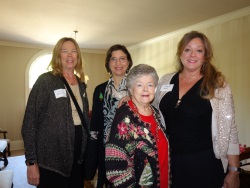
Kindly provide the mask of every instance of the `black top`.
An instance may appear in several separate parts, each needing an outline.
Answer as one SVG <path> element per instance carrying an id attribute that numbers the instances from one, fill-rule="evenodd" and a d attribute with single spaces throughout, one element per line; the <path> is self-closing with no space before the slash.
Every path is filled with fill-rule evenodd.
<path id="1" fill-rule="evenodd" d="M 211 122 L 212 112 L 212 108 L 209 100 L 204 99 L 203 100 L 199 94 L 202 79 L 193 85 L 181 99 L 181 101 L 177 107 L 176 106 L 178 100 L 179 94 L 179 74 L 177 73 L 171 80 L 170 84 L 174 84 L 172 91 L 168 92 L 162 99 L 160 103 L 160 109 L 163 115 L 165 120 L 167 133 L 169 136 L 169 142 L 172 154 L 184 154 L 208 149 L 212 149 Z"/>

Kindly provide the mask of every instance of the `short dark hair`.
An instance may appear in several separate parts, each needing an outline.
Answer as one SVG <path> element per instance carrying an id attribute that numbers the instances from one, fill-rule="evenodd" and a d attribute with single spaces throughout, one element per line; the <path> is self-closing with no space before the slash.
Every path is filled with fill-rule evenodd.
<path id="1" fill-rule="evenodd" d="M 133 65 L 133 62 L 130 54 L 127 49 L 124 45 L 117 44 L 112 46 L 108 49 L 108 50 L 106 54 L 105 65 L 107 72 L 111 73 L 111 71 L 109 65 L 110 59 L 112 56 L 112 52 L 115 51 L 121 50 L 122 51 L 126 54 L 128 62 L 129 62 L 128 70 L 127 70 L 128 72 Z"/>

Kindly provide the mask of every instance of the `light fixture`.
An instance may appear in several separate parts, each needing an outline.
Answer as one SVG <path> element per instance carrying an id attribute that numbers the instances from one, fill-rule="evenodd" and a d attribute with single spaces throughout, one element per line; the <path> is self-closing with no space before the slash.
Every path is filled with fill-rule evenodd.
<path id="1" fill-rule="evenodd" d="M 76 39 L 76 35 L 78 32 L 79 31 L 75 30 L 73 31 L 75 36 L 74 37 L 75 41 Z"/>

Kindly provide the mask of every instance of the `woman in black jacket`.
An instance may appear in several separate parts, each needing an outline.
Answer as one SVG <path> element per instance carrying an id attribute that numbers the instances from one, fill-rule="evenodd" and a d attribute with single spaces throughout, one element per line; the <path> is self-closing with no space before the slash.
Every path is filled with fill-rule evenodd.
<path id="1" fill-rule="evenodd" d="M 131 56 L 125 46 L 118 44 L 111 46 L 107 52 L 105 63 L 106 70 L 110 73 L 111 76 L 109 80 L 97 86 L 94 91 L 92 112 L 91 123 L 90 127 L 92 140 L 90 143 L 91 152 L 90 150 L 88 154 L 89 158 L 88 166 L 89 165 L 87 174 L 85 179 L 92 180 L 96 172 L 98 169 L 98 180 L 97 187 L 103 188 L 103 185 L 109 186 L 110 184 L 107 180 L 106 176 L 105 163 L 105 146 L 106 142 L 115 113 L 120 99 L 125 96 L 128 96 L 128 91 L 126 85 L 126 76 L 133 64 Z"/>

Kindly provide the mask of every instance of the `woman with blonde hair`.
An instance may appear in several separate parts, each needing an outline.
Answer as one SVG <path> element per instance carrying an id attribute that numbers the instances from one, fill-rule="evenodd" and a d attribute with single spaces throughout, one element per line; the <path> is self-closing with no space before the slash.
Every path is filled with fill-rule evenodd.
<path id="1" fill-rule="evenodd" d="M 33 87 L 30 93 L 24 117 L 22 129 L 22 135 L 24 141 L 28 183 L 39 188 L 52 188 L 56 187 L 65 188 L 81 188 L 84 186 L 83 167 L 83 162 L 89 127 L 89 119 L 88 115 L 89 109 L 83 70 L 82 59 L 80 49 L 76 41 L 72 38 L 64 37 L 58 41 L 53 50 L 53 56 L 50 65 L 52 71 L 40 75 Z"/>

